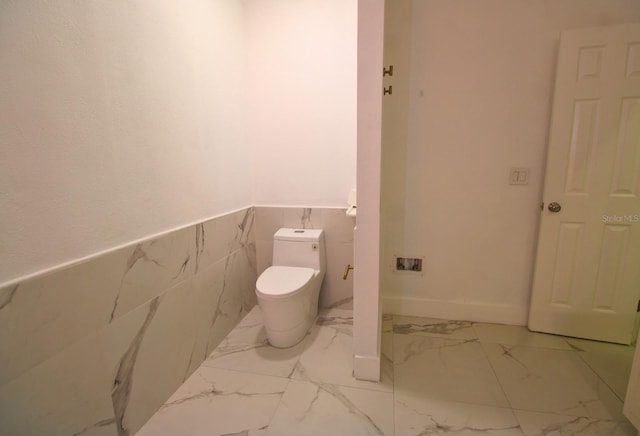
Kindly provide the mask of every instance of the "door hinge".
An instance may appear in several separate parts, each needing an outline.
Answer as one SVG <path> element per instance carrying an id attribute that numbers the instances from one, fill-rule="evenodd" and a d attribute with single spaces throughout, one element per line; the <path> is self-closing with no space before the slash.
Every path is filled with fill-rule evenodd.
<path id="1" fill-rule="evenodd" d="M 636 312 L 640 312 L 640 300 L 638 300 L 638 303 Z"/>

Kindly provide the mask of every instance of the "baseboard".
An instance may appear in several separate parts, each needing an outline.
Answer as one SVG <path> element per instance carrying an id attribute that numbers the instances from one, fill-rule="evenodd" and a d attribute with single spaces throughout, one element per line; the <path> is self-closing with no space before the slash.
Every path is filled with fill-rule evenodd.
<path id="1" fill-rule="evenodd" d="M 354 378 L 361 380 L 365 380 L 378 382 L 380 379 L 380 356 L 370 356 L 354 355 Z"/>
<path id="2" fill-rule="evenodd" d="M 382 301 L 384 313 L 408 316 L 418 316 L 444 319 L 494 323 L 514 325 L 526 325 L 528 317 L 528 308 L 519 306 L 473 302 L 463 302 L 447 301 L 409 297 L 404 298 L 383 296 Z"/>

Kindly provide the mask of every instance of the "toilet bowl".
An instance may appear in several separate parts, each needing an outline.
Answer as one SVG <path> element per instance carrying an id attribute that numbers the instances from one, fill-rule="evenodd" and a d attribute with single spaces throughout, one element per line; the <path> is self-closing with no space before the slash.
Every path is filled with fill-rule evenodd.
<path id="1" fill-rule="evenodd" d="M 258 278 L 256 284 L 256 292 L 258 303 L 263 314 L 264 324 L 268 340 L 272 346 L 282 348 L 291 347 L 302 340 L 312 325 L 317 314 L 320 289 L 325 272 L 325 259 L 324 232 L 319 229 L 288 229 L 284 228 L 277 231 L 274 236 L 273 257 L 273 265 L 265 270 Z"/>

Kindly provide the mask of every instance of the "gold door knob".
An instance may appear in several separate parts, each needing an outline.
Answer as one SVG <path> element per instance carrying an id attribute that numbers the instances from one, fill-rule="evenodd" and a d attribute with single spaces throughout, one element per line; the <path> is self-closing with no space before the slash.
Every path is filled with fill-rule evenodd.
<path id="1" fill-rule="evenodd" d="M 548 210 L 553 213 L 557 213 L 561 211 L 561 209 L 562 209 L 560 204 L 556 202 L 551 202 L 548 206 Z"/>

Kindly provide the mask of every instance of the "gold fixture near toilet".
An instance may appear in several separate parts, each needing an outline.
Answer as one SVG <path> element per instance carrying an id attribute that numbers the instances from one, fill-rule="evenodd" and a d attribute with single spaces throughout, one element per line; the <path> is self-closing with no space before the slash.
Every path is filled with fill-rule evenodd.
<path id="1" fill-rule="evenodd" d="M 343 275 L 343 280 L 347 280 L 348 275 L 350 270 L 352 270 L 355 268 L 349 264 L 348 264 L 345 269 L 345 271 Z"/>

